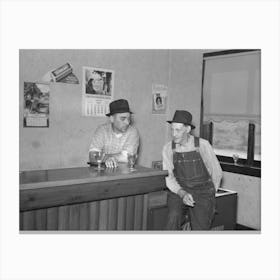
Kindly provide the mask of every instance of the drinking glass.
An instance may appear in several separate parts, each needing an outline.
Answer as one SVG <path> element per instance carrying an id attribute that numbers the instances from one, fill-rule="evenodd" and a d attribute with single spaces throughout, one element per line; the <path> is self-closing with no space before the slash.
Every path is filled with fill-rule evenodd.
<path id="1" fill-rule="evenodd" d="M 94 168 L 99 171 L 101 170 L 105 170 L 104 169 L 102 166 L 101 168 L 101 164 L 105 156 L 105 154 L 103 150 L 99 150 L 101 151 L 92 151 L 90 155 L 91 159 L 96 162 L 97 162 L 98 165 L 97 168 Z"/>
<path id="2" fill-rule="evenodd" d="M 233 156 L 234 165 L 238 165 L 237 164 L 239 158 L 239 155 L 237 154 L 233 154 L 232 158 Z"/>
<path id="3" fill-rule="evenodd" d="M 129 170 L 131 171 L 135 171 L 136 169 L 134 168 L 137 157 L 137 154 L 128 154 L 128 162 Z"/>

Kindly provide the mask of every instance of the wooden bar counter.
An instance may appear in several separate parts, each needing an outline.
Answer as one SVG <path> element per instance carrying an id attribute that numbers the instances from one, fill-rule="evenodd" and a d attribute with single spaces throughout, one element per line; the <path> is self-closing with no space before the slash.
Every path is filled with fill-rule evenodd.
<path id="1" fill-rule="evenodd" d="M 149 213 L 157 207 L 166 205 L 165 178 L 167 171 L 158 170 L 137 166 L 135 171 L 131 172 L 128 168 L 126 164 L 122 164 L 114 170 L 106 169 L 98 172 L 94 167 L 84 167 L 60 169 L 31 171 L 25 171 L 20 173 L 20 230 L 139 230 L 145 230 L 154 229 L 153 220 L 152 215 L 149 219 Z"/>

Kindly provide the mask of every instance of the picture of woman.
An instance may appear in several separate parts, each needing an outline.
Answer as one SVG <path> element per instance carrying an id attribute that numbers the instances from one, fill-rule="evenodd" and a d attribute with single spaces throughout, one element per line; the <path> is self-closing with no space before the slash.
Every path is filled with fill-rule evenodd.
<path id="1" fill-rule="evenodd" d="M 156 111 L 158 110 L 162 110 L 164 108 L 163 99 L 160 93 L 156 93 L 154 96 L 154 107 Z"/>
<path id="2" fill-rule="evenodd" d="M 111 73 L 102 71 L 94 70 L 93 71 L 87 70 L 87 74 L 86 76 L 87 80 L 86 85 L 86 94 L 90 94 L 107 95 L 111 95 Z"/>

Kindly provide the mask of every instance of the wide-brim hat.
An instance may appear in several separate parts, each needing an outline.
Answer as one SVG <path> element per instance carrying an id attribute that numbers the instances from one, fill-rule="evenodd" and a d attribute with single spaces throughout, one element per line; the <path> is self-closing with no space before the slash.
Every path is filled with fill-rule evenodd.
<path id="1" fill-rule="evenodd" d="M 167 122 L 171 124 L 172 123 L 183 123 L 183 124 L 191 126 L 192 129 L 196 128 L 195 127 L 192 123 L 192 114 L 190 112 L 182 110 L 177 110 L 174 115 L 172 120 Z"/>
<path id="2" fill-rule="evenodd" d="M 106 114 L 106 116 L 110 116 L 116 113 L 124 113 L 128 112 L 132 114 L 129 107 L 128 101 L 124 99 L 118 99 L 120 100 L 116 100 L 110 103 L 109 106 L 110 112 Z"/>

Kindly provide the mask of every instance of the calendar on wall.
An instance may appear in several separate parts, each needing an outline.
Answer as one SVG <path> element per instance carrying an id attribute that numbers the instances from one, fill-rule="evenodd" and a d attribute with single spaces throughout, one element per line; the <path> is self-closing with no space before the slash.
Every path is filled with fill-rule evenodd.
<path id="1" fill-rule="evenodd" d="M 23 123 L 24 127 L 49 127 L 49 96 L 50 90 L 48 84 L 40 83 L 28 82 L 24 82 L 24 110 Z"/>
<path id="2" fill-rule="evenodd" d="M 109 111 L 109 103 L 113 101 L 114 74 L 114 71 L 106 69 L 101 68 L 87 67 L 83 67 L 82 98 L 82 110 L 84 116 L 99 117 L 104 117 Z"/>
<path id="3" fill-rule="evenodd" d="M 92 98 L 88 97 L 86 100 L 85 104 L 84 115 L 87 116 L 105 116 L 109 111 L 109 104 L 111 101 L 111 99 L 106 100 L 102 99 Z"/>

